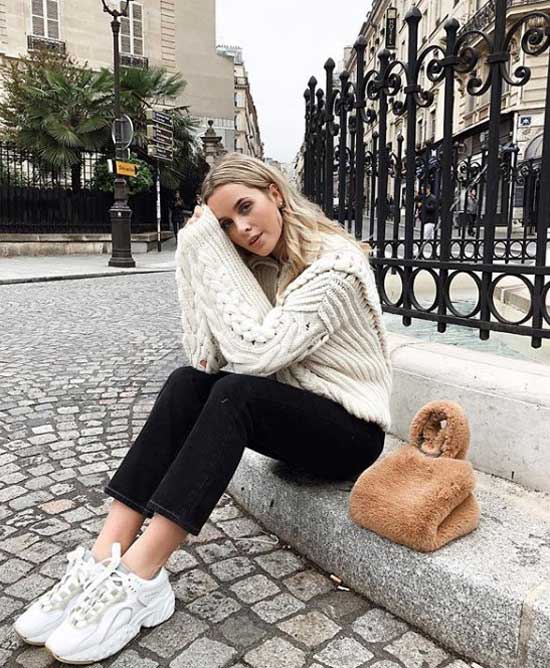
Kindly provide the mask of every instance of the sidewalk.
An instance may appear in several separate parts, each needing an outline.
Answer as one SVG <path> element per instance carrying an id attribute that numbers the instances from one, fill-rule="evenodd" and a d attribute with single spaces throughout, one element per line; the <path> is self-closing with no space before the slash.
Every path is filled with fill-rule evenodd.
<path id="1" fill-rule="evenodd" d="M 176 240 L 172 239 L 163 243 L 162 252 L 154 251 L 132 255 L 136 264 L 135 268 L 121 268 L 108 266 L 110 254 L 45 256 L 25 256 L 5 258 L 0 258 L 0 284 L 6 284 L 101 277 L 128 274 L 137 274 L 175 271 L 174 255 L 176 247 Z"/>

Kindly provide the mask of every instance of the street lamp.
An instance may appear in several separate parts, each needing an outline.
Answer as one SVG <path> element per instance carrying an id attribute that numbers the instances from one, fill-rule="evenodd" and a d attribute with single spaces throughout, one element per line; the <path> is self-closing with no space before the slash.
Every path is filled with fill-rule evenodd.
<path id="1" fill-rule="evenodd" d="M 135 262 L 131 254 L 131 220 L 132 212 L 128 204 L 128 185 L 125 177 L 116 173 L 114 185 L 114 202 L 110 210 L 112 241 L 112 253 L 108 266 L 125 267 L 135 267 Z M 120 52 L 119 48 L 120 28 L 120 17 L 127 17 L 131 0 L 123 0 L 119 3 L 112 0 L 102 0 L 103 11 L 112 16 L 111 26 L 113 35 L 114 57 L 114 114 L 115 120 L 114 127 L 120 128 L 121 120 L 120 91 Z M 117 160 L 123 160 L 128 157 L 117 130 L 115 129 L 115 155 Z"/>

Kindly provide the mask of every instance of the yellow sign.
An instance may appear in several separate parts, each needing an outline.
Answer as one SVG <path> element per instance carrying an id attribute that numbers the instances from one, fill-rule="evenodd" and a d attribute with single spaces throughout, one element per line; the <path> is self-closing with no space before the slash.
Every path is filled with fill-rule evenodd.
<path id="1" fill-rule="evenodd" d="M 116 173 L 119 175 L 127 176 L 131 177 L 135 177 L 137 172 L 137 165 L 128 162 L 116 161 Z"/>

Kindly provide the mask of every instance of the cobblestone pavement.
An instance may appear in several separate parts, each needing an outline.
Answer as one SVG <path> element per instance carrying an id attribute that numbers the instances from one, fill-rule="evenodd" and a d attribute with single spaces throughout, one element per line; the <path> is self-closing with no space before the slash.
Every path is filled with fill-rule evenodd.
<path id="1" fill-rule="evenodd" d="M 160 387 L 172 369 L 185 363 L 179 351 L 179 309 L 171 273 L 1 286 L 0 393 L 0 666 L 35 668 L 58 665 L 45 650 L 26 646 L 13 633 L 12 622 L 27 604 L 49 588 L 63 571 L 65 553 L 82 543 L 90 547 L 109 505 L 100 490 L 143 425 Z M 331 578 L 264 530 L 225 494 L 201 533 L 173 555 L 169 565 L 177 598 L 176 615 L 162 626 L 142 633 L 123 652 L 100 665 L 115 668 L 225 668 L 302 668 L 467 668 L 475 665 L 450 654 L 415 629 L 351 591 L 340 590 Z"/>

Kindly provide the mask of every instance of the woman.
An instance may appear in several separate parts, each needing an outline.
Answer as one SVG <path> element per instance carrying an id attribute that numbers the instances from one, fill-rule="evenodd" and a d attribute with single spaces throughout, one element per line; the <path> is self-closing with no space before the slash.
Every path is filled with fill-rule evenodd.
<path id="1" fill-rule="evenodd" d="M 374 276 L 361 247 L 337 224 L 325 218 L 321 210 L 292 189 L 280 173 L 255 158 L 230 153 L 207 176 L 202 189 L 203 203 L 178 237 L 176 280 L 182 309 L 183 345 L 190 364 L 174 370 L 161 390 L 146 424 L 105 490 L 114 499 L 104 526 L 90 552 L 81 547 L 70 554 L 66 576 L 17 620 L 16 631 L 29 642 L 42 643 L 59 659 L 68 663 L 100 661 L 122 649 L 143 627 L 157 626 L 174 612 L 174 596 L 164 566 L 173 551 L 184 543 L 188 534 L 198 535 L 235 472 L 245 447 L 335 480 L 357 476 L 380 456 L 390 421 L 391 368 Z M 135 539 L 146 517 L 152 517 L 145 531 Z"/>

